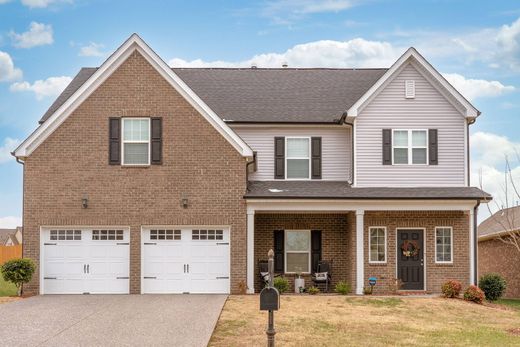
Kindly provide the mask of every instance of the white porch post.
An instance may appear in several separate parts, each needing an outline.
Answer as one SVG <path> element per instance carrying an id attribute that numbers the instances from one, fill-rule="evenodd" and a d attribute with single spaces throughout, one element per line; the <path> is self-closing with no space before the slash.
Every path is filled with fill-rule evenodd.
<path id="1" fill-rule="evenodd" d="M 247 212 L 247 291 L 250 295 L 254 293 L 254 217 L 255 211 L 248 209 Z"/>
<path id="2" fill-rule="evenodd" d="M 470 217 L 469 223 L 470 245 L 469 243 L 470 251 L 470 284 L 476 284 L 475 281 L 475 256 L 476 258 L 475 249 L 475 241 L 476 243 L 474 232 L 474 210 L 470 208 L 469 213 L 469 219 Z"/>
<path id="3" fill-rule="evenodd" d="M 364 210 L 356 210 L 356 295 L 363 295 L 364 279 Z"/>

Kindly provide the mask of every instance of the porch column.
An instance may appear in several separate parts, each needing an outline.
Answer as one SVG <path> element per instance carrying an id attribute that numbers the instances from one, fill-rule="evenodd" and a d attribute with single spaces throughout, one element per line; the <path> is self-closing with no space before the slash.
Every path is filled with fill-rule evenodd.
<path id="1" fill-rule="evenodd" d="M 356 210 L 356 295 L 363 295 L 364 279 L 364 217 L 364 210 Z"/>
<path id="2" fill-rule="evenodd" d="M 476 243 L 475 236 L 474 213 L 474 209 L 470 209 L 469 212 L 469 227 L 470 245 L 469 243 L 470 251 L 470 284 L 476 285 L 475 272 L 475 261 L 476 257 L 475 250 L 475 241 Z"/>
<path id="3" fill-rule="evenodd" d="M 247 291 L 250 295 L 254 293 L 254 214 L 254 210 L 249 210 L 248 208 L 247 213 Z"/>

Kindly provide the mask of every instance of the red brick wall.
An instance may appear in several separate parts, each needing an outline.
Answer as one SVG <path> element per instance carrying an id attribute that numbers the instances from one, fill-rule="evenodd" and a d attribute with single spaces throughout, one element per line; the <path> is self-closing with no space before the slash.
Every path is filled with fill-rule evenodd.
<path id="1" fill-rule="evenodd" d="M 446 211 L 412 211 L 408 212 L 366 212 L 364 220 L 365 232 L 364 244 L 365 254 L 365 281 L 373 275 L 379 280 L 375 288 L 375 293 L 389 293 L 393 291 L 396 275 L 396 228 L 425 228 L 426 235 L 424 242 L 426 277 L 426 288 L 428 292 L 438 293 L 443 282 L 449 279 L 454 279 L 462 282 L 463 286 L 469 285 L 469 277 L 470 273 L 469 264 L 469 215 L 459 211 L 450 212 Z M 372 226 L 387 226 L 387 264 L 368 264 L 368 229 Z M 435 264 L 435 230 L 436 226 L 453 226 L 453 264 Z"/>
<path id="2" fill-rule="evenodd" d="M 510 298 L 520 298 L 520 270 L 519 266 L 520 262 L 520 253 L 513 245 L 507 244 L 497 239 L 478 242 L 478 270 L 479 276 L 489 273 L 497 273 L 503 276 L 507 282 L 507 287 L 504 296 Z"/>
<path id="3" fill-rule="evenodd" d="M 232 292 L 238 292 L 238 282 L 246 280 L 246 221 L 245 202 L 242 197 L 246 189 L 245 161 L 233 147 L 179 94 L 168 84 L 140 54 L 135 52 L 26 160 L 24 171 L 24 255 L 39 264 L 39 226 L 44 225 L 54 226 L 81 225 L 112 225 L 131 226 L 130 265 L 130 293 L 140 293 L 140 225 L 231 225 L 231 276 Z M 112 116 L 163 116 L 163 164 L 146 167 L 108 166 L 108 118 Z M 24 287 L 26 294 L 37 294 L 39 289 L 39 275 Z M 189 198 L 189 209 L 180 208 L 180 200 L 184 197 Z M 86 210 L 81 207 L 81 198 L 88 194 L 89 206 Z"/>

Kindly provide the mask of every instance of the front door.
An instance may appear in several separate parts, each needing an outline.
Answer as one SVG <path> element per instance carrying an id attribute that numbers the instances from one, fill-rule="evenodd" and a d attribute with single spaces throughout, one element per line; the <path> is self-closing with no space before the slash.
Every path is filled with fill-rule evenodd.
<path id="1" fill-rule="evenodd" d="M 398 230 L 397 235 L 397 252 L 398 256 L 397 267 L 398 278 L 403 282 L 402 290 L 424 290 L 424 239 L 423 230 L 418 230 Z"/>

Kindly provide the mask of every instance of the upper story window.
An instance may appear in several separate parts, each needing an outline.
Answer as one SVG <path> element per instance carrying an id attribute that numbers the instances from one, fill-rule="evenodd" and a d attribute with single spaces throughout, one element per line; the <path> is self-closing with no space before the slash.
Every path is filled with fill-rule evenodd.
<path id="1" fill-rule="evenodd" d="M 393 130 L 392 142 L 393 164 L 424 165 L 428 163 L 428 130 Z"/>
<path id="2" fill-rule="evenodd" d="M 123 165 L 150 165 L 150 118 L 122 118 L 122 153 Z"/>
<path id="3" fill-rule="evenodd" d="M 310 138 L 306 137 L 297 138 L 295 137 L 288 137 L 286 140 L 286 179 L 310 179 L 310 154 L 311 150 L 310 145 Z"/>

